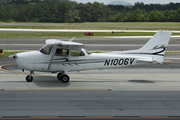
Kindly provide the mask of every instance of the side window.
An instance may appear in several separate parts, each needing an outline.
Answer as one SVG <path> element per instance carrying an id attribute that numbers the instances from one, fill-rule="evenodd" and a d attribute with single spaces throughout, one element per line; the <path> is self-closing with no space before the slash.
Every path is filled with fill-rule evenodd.
<path id="1" fill-rule="evenodd" d="M 84 52 L 79 50 L 71 50 L 71 56 L 85 56 Z"/>
<path id="2" fill-rule="evenodd" d="M 56 56 L 68 56 L 69 50 L 65 49 L 58 49 L 60 48 L 56 49 L 55 57 Z"/>

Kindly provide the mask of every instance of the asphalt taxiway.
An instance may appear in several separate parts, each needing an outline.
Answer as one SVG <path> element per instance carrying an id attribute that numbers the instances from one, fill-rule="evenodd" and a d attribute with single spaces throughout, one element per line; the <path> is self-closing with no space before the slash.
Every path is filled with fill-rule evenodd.
<path id="1" fill-rule="evenodd" d="M 138 49 L 144 45 L 152 36 L 130 36 L 126 37 L 122 36 L 123 37 L 80 37 L 75 39 L 74 42 L 84 43 L 86 49 L 91 50 L 113 51 L 129 50 Z M 38 50 L 43 46 L 45 45 L 45 40 L 51 38 L 0 38 L 0 48 L 6 50 Z M 179 51 L 180 45 L 180 36 L 171 36 L 171 39 L 167 49 L 169 51 Z M 71 38 L 63 37 L 61 38 L 53 38 L 55 39 L 64 40 L 68 40 Z"/>
<path id="2" fill-rule="evenodd" d="M 35 72 L 34 78 L 34 82 L 30 83 L 26 83 L 25 80 L 26 75 L 30 73 L 26 70 L 24 74 L 21 70 L 17 65 L 14 60 L 10 59 L 5 59 L 4 62 L 8 62 L 1 65 L 0 68 L 1 69 L 0 74 L 0 88 L 3 90 L 22 90 L 20 89 L 27 90 L 44 90 L 48 89 L 53 90 L 57 90 L 57 89 L 61 90 L 65 89 L 66 90 L 70 89 L 77 90 L 101 90 L 124 91 L 167 91 L 165 90 L 172 91 L 180 91 L 180 68 L 179 70 L 180 64 L 180 59 L 174 59 L 171 57 L 168 61 L 168 56 L 167 59 L 163 65 L 157 65 L 138 67 L 131 67 L 114 69 L 98 70 L 92 70 L 76 72 L 70 72 L 69 75 L 71 79 L 71 83 L 63 84 L 57 80 L 56 75 L 58 74 L 50 74 L 38 72 Z"/>
<path id="3" fill-rule="evenodd" d="M 79 73 L 75 72 L 69 73 L 71 80 L 70 82 L 65 84 L 58 81 L 55 74 L 51 74 L 36 72 L 34 76 L 34 81 L 28 84 L 25 80 L 26 75 L 29 72 L 22 73 L 20 68 L 17 65 L 13 59 L 1 59 L 0 81 L 0 118 L 12 117 L 39 118 L 36 116 L 40 116 L 52 118 L 60 118 L 64 116 L 73 117 L 73 116 L 80 117 L 84 119 L 90 118 L 94 116 L 94 118 L 98 119 L 97 115 L 102 117 L 100 118 L 109 118 L 113 119 L 118 118 L 122 118 L 125 116 L 132 116 L 136 118 L 151 118 L 145 116 L 164 116 L 160 118 L 168 118 L 174 116 L 179 116 L 180 108 L 180 68 L 179 55 L 167 55 L 165 59 L 165 63 L 162 65 L 145 66 L 137 67 L 113 69 L 101 70 L 94 70 L 82 71 Z"/>

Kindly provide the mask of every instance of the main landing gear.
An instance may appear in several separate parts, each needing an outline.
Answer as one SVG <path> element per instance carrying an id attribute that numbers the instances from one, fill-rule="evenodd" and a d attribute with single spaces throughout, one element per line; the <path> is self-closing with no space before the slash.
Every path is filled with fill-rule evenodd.
<path id="1" fill-rule="evenodd" d="M 68 75 L 67 74 L 59 73 L 57 75 L 57 79 L 61 81 L 63 83 L 68 83 L 70 79 Z"/>
<path id="2" fill-rule="evenodd" d="M 58 73 L 57 75 L 57 79 L 61 81 L 63 83 L 68 83 L 70 79 L 68 75 L 64 73 Z M 30 75 L 26 76 L 26 81 L 28 82 L 32 82 L 33 80 L 33 76 L 32 78 L 33 70 L 32 72 L 31 70 Z"/>

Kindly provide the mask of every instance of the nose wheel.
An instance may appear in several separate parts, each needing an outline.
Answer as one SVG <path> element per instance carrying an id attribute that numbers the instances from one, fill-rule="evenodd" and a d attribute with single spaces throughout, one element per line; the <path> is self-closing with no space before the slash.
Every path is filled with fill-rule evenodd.
<path id="1" fill-rule="evenodd" d="M 58 81 L 59 80 L 63 83 L 68 83 L 70 79 L 68 75 L 66 74 L 58 73 L 57 76 Z"/>
<path id="2" fill-rule="evenodd" d="M 29 75 L 26 77 L 26 81 L 28 82 L 32 82 L 33 81 L 33 77 Z"/>
<path id="3" fill-rule="evenodd" d="M 33 72 L 30 72 L 30 75 L 26 76 L 26 81 L 28 82 L 32 82 L 33 81 L 33 77 L 32 76 Z"/>

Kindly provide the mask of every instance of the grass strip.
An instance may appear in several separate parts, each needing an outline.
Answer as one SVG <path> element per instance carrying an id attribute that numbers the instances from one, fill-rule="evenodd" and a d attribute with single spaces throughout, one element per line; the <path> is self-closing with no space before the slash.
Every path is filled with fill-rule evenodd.
<path id="1" fill-rule="evenodd" d="M 32 23 L 18 22 L 14 22 L 10 23 L 0 22 L 0 28 L 19 28 L 24 29 L 22 28 L 31 29 L 87 29 L 98 30 L 96 29 L 105 30 L 111 30 L 109 29 L 118 30 L 123 30 L 127 29 L 132 30 L 157 30 L 162 28 L 168 30 L 180 30 L 180 22 L 94 22 L 76 23 L 70 23 L 72 24 L 66 23 Z"/>

